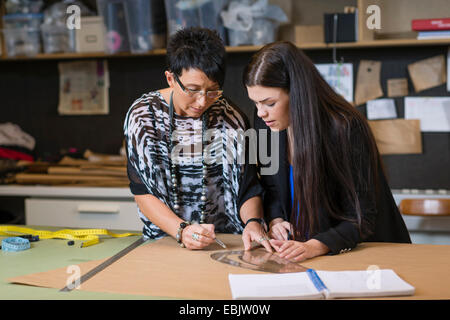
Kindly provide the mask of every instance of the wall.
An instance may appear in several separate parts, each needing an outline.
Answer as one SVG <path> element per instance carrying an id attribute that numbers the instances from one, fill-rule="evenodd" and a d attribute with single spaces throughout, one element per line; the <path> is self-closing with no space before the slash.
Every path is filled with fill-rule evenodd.
<path id="1" fill-rule="evenodd" d="M 40 156 L 55 153 L 62 148 L 75 147 L 83 149 L 88 148 L 96 152 L 112 153 L 117 154 L 123 139 L 122 128 L 124 117 L 131 103 L 145 92 L 161 88 L 165 85 L 164 74 L 165 58 L 161 56 L 144 56 L 146 57 L 108 58 L 111 84 L 110 89 L 110 114 L 102 116 L 61 116 L 57 115 L 58 93 L 58 81 L 57 60 L 0 61 L 0 122 L 14 122 L 37 139 L 36 151 Z M 395 189 L 407 188 L 428 189 L 450 189 L 450 138 L 448 133 L 423 133 L 423 155 L 401 155 L 383 156 L 390 186 Z M 376 48 L 364 49 L 344 49 L 336 51 L 338 59 L 342 56 L 345 62 L 354 63 L 354 79 L 360 59 L 382 60 L 383 64 L 381 74 L 383 92 L 387 92 L 386 79 L 396 77 L 407 77 L 406 65 L 421 59 L 447 53 L 447 46 L 424 46 L 418 47 Z M 225 92 L 248 116 L 252 120 L 253 108 L 241 83 L 242 71 L 252 53 L 229 53 Z M 332 58 L 331 50 L 310 50 L 306 53 L 317 63 L 330 63 Z M 444 85 L 414 95 L 411 81 L 409 87 L 411 96 L 450 96 Z M 395 98 L 399 117 L 404 117 L 403 98 Z M 365 112 L 365 107 L 359 107 L 360 112 Z"/>

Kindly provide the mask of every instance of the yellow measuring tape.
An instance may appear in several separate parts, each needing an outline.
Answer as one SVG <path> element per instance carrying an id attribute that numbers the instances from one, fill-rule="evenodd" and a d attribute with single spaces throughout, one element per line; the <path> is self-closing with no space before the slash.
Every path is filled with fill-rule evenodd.
<path id="1" fill-rule="evenodd" d="M 80 240 L 85 241 L 81 244 L 81 248 L 90 246 L 99 243 L 99 235 L 108 235 L 115 238 L 119 238 L 131 236 L 137 236 L 142 234 L 132 233 L 127 233 L 117 234 L 109 231 L 105 229 L 66 229 L 55 231 L 40 230 L 36 230 L 31 228 L 12 226 L 0 226 L 0 236 L 20 236 L 20 234 L 30 234 L 34 236 L 38 235 L 40 239 L 52 239 L 57 238 L 57 239 Z"/>

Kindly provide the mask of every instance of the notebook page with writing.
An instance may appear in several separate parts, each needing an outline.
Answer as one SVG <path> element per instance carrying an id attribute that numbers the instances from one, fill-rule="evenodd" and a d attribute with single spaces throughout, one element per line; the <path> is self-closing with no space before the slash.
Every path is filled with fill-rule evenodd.
<path id="1" fill-rule="evenodd" d="M 378 269 L 376 270 L 352 271 L 316 271 L 320 278 L 328 289 L 330 295 L 326 298 L 337 298 L 394 296 L 413 295 L 415 288 L 403 280 L 391 269 Z"/>
<path id="2" fill-rule="evenodd" d="M 311 281 L 308 275 L 304 272 L 298 273 L 272 274 L 229 274 L 229 281 L 233 300 L 234 299 L 250 299 L 254 300 L 259 299 L 269 299 L 273 300 L 278 299 L 323 299 L 324 297 L 323 293 L 319 292 Z"/>

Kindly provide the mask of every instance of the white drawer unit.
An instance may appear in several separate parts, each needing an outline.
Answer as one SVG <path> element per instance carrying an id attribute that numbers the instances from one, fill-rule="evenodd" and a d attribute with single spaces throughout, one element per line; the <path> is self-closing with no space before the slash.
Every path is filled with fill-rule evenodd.
<path id="1" fill-rule="evenodd" d="M 138 231 L 141 231 L 143 225 L 138 216 L 136 203 L 133 201 L 113 201 L 109 200 L 105 201 L 94 200 L 74 199 L 67 200 L 63 199 L 39 198 L 29 198 L 25 200 L 25 212 L 26 222 L 28 225 L 83 228 L 95 228 Z"/>

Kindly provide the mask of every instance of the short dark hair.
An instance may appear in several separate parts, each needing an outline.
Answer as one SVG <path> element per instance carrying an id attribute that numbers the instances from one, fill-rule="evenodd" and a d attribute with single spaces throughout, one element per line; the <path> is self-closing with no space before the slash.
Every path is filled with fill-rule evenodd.
<path id="1" fill-rule="evenodd" d="M 225 76 L 225 58 L 226 54 L 223 42 L 219 35 L 216 31 L 204 28 L 192 27 L 178 30 L 169 40 L 166 57 L 168 70 L 181 77 L 183 69 L 188 70 L 192 68 L 202 70 L 210 80 L 218 83 L 220 87 L 223 87 Z"/>

